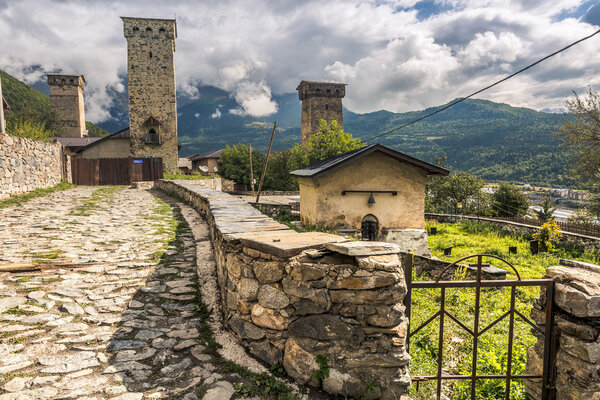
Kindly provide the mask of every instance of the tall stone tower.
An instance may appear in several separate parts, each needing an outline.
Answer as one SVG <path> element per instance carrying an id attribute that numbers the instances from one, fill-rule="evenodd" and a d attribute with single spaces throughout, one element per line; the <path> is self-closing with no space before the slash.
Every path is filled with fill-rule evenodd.
<path id="1" fill-rule="evenodd" d="M 85 115 L 83 91 L 84 91 L 85 80 L 83 75 L 49 74 L 47 76 L 50 92 L 50 99 L 51 107 L 59 113 L 64 131 L 65 137 L 87 137 L 88 133 L 85 122 Z"/>
<path id="2" fill-rule="evenodd" d="M 345 88 L 346 84 L 340 83 L 301 81 L 297 88 L 299 98 L 302 102 L 301 125 L 301 145 L 305 146 L 310 136 L 319 131 L 319 119 L 325 119 L 329 125 L 331 120 L 336 120 L 339 126 L 343 129 L 343 116 L 342 99 L 345 95 Z"/>
<path id="3" fill-rule="evenodd" d="M 177 123 L 176 95 L 174 63 L 175 40 L 177 36 L 176 21 L 172 19 L 154 19 L 121 17 L 124 24 L 124 35 L 127 41 L 128 67 L 129 114 L 131 145 L 131 155 L 161 157 L 165 171 L 177 172 L 178 156 Z"/>

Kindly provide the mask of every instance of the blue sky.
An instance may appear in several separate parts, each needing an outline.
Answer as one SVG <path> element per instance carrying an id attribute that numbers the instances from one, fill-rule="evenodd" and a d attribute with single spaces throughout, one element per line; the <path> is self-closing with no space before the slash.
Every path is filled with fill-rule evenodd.
<path id="1" fill-rule="evenodd" d="M 472 92 L 598 29 L 600 22 L 600 8 L 595 1 L 567 0 L 332 0 L 325 2 L 314 0 L 181 0 L 175 1 L 141 0 L 0 0 L 0 68 L 30 83 L 39 82 L 45 72 L 83 73 L 86 78 L 86 108 L 88 118 L 96 122 L 104 120 L 112 100 L 111 91 L 123 91 L 122 79 L 126 70 L 126 46 L 119 15 L 177 19 L 178 31 L 176 59 L 177 86 L 180 94 L 197 97 L 196 85 L 213 85 L 232 93 L 242 109 L 224 110 L 258 116 L 270 114 L 278 108 L 272 94 L 293 92 L 301 79 L 344 82 L 348 84 L 345 106 L 354 112 L 368 112 L 383 109 L 400 112 L 435 106 Z M 584 91 L 588 85 L 600 89 L 600 35 L 478 97 L 541 110 L 560 110 L 572 91 Z"/>

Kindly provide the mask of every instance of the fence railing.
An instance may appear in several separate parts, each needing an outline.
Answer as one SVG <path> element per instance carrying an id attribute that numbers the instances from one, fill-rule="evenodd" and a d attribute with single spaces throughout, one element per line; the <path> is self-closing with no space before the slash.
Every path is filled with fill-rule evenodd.
<path id="1" fill-rule="evenodd" d="M 452 218 L 460 218 L 478 220 L 482 220 L 494 222 L 510 222 L 540 227 L 544 222 L 533 219 L 518 217 L 482 217 L 467 215 L 456 215 L 444 214 L 426 213 L 427 218 L 445 217 Z M 561 231 L 571 233 L 600 238 L 600 224 L 586 224 L 569 222 L 555 221 L 559 226 Z"/>

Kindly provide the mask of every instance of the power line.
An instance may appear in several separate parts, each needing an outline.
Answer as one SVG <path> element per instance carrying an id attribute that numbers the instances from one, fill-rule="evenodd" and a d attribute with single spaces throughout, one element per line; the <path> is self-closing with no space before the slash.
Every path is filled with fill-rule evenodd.
<path id="1" fill-rule="evenodd" d="M 372 140 L 399 130 L 405 127 L 425 119 L 445 110 L 470 98 L 505 81 L 523 72 L 548 59 L 600 33 L 599 29 L 592 34 L 582 38 L 557 51 L 554 52 L 523 68 L 502 79 L 475 92 L 465 97 L 455 101 L 437 110 L 402 125 L 398 127 L 366 139 L 364 140 L 367 142 Z"/>

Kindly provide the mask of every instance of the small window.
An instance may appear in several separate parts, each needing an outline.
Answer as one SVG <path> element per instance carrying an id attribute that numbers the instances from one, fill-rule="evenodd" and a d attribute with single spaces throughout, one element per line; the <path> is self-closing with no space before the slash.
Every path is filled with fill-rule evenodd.
<path id="1" fill-rule="evenodd" d="M 66 82 L 66 81 L 63 77 L 62 82 L 64 85 Z"/>
<path id="2" fill-rule="evenodd" d="M 152 28 L 148 27 L 146 29 L 146 33 L 152 33 Z"/>
<path id="3" fill-rule="evenodd" d="M 153 56 L 152 52 L 150 50 L 149 54 L 149 58 L 152 58 Z"/>
<path id="4" fill-rule="evenodd" d="M 327 94 L 330 94 L 331 92 L 331 90 L 329 89 L 327 89 Z"/>
<path id="5" fill-rule="evenodd" d="M 159 144 L 159 136 L 156 130 L 157 129 L 152 128 L 151 129 L 150 128 L 146 137 L 146 143 L 149 144 Z"/>
<path id="6" fill-rule="evenodd" d="M 159 30 L 159 34 L 165 34 L 166 31 L 165 28 L 161 27 Z"/>
<path id="7" fill-rule="evenodd" d="M 74 82 L 74 80 L 72 79 L 70 79 L 70 83 L 73 84 Z"/>
<path id="8" fill-rule="evenodd" d="M 328 104 L 326 104 L 325 107 L 326 110 L 330 109 L 328 108 Z"/>

